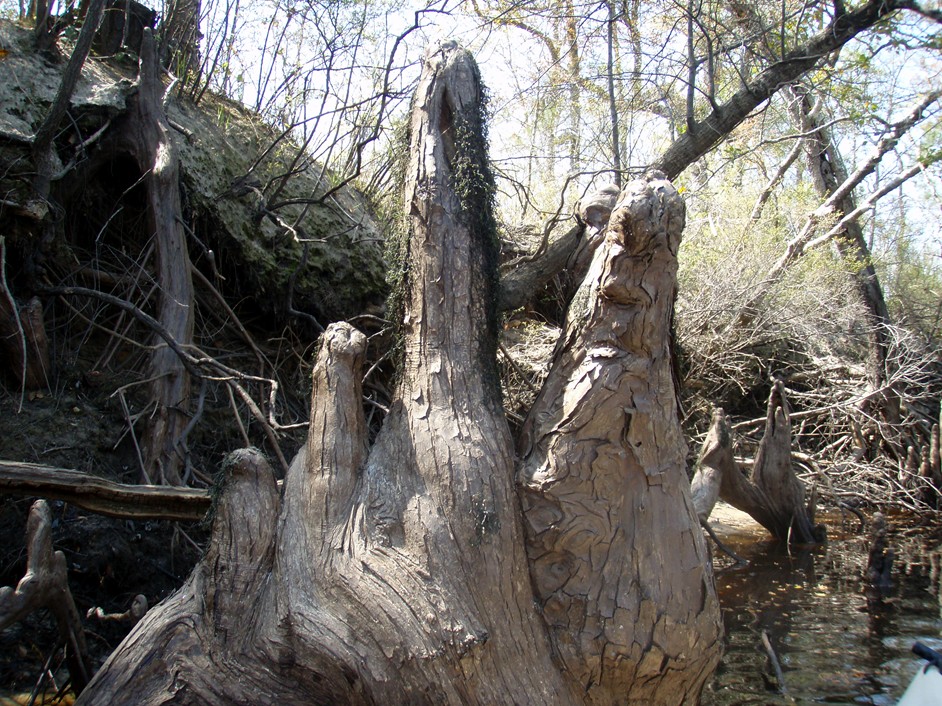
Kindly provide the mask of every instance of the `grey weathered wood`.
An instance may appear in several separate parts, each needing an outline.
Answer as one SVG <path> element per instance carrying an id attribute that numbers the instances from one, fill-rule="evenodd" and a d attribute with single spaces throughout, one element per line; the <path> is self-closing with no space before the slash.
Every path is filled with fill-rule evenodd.
<path id="1" fill-rule="evenodd" d="M 100 514 L 125 519 L 150 519 L 188 521 L 194 522 L 203 519 L 211 504 L 210 491 L 193 488 L 121 484 L 74 470 L 24 462 L 0 460 L 0 492 L 28 497 L 37 496 L 48 499 L 61 500 Z"/>
<path id="2" fill-rule="evenodd" d="M 193 287 L 186 238 L 182 223 L 182 207 L 180 197 L 179 162 L 170 134 L 170 126 L 162 104 L 163 85 L 160 79 L 153 36 L 150 30 L 145 30 L 141 53 L 140 87 L 132 122 L 138 141 L 137 158 L 145 177 L 149 222 L 154 233 L 157 264 L 157 280 L 161 290 L 157 318 L 180 345 L 187 346 L 193 341 Z M 158 342 L 150 360 L 152 398 L 157 401 L 157 409 L 147 428 L 143 445 L 145 468 L 151 469 L 151 480 L 180 485 L 184 457 L 178 443 L 189 420 L 186 413 L 190 399 L 190 376 L 183 363 L 163 342 Z"/>
<path id="3" fill-rule="evenodd" d="M 550 374 L 525 424 L 518 475 L 523 498 L 531 572 L 543 614 L 571 683 L 593 704 L 637 703 L 653 704 L 694 703 L 721 654 L 722 627 L 705 544 L 691 500 L 685 469 L 686 446 L 682 436 L 671 369 L 669 331 L 676 279 L 677 257 L 685 216 L 683 200 L 662 174 L 654 173 L 626 185 L 587 276 L 573 300 Z"/>
<path id="4" fill-rule="evenodd" d="M 51 513 L 45 500 L 36 500 L 30 509 L 27 525 L 27 571 L 16 587 L 0 587 L 0 630 L 41 608 L 46 608 L 55 616 L 60 638 L 67 648 L 66 654 L 72 685 L 76 692 L 80 692 L 86 685 L 91 671 L 82 623 L 68 585 L 66 560 L 62 552 L 53 550 L 51 537 L 52 525 Z"/>
<path id="5" fill-rule="evenodd" d="M 229 462 L 231 477 L 217 513 L 211 550 L 182 590 L 147 614 L 96 677 L 79 703 L 161 703 L 173 694 L 176 703 L 578 704 L 556 669 L 546 631 L 534 606 L 513 479 L 513 445 L 500 404 L 494 370 L 493 274 L 483 265 L 496 259 L 490 235 L 471 226 L 479 220 L 455 188 L 454 166 L 469 158 L 462 136 L 479 113 L 480 86 L 475 65 L 467 53 L 448 43 L 428 54 L 415 102 L 406 198 L 410 224 L 403 316 L 403 360 L 398 393 L 378 439 L 369 450 L 359 388 L 365 337 L 346 324 L 332 325 L 323 336 L 315 369 L 308 443 L 292 463 L 280 503 L 269 468 L 255 452 L 243 452 Z"/>
<path id="6" fill-rule="evenodd" d="M 708 498 L 716 489 L 708 486 L 719 484 L 718 497 L 748 514 L 778 539 L 803 543 L 820 542 L 822 531 L 815 527 L 813 510 L 806 501 L 804 486 L 794 472 L 791 455 L 791 426 L 782 383 L 778 380 L 770 393 L 765 430 L 749 476 L 744 475 L 736 466 L 733 455 L 731 431 L 724 411 L 719 408 L 714 410 L 712 423 L 703 444 L 692 484 L 700 498 L 698 512 L 705 521 L 714 506 L 706 503 Z"/>
<path id="7" fill-rule="evenodd" d="M 91 683 L 78 703 L 193 704 L 693 704 L 720 657 L 722 630 L 707 554 L 689 493 L 670 360 L 669 328 L 684 207 L 674 188 L 658 174 L 628 185 L 572 307 L 553 371 L 531 415 L 515 488 L 515 453 L 499 397 L 496 363 L 495 240 L 489 213 L 492 186 L 480 131 L 480 83 L 471 56 L 448 42 L 428 53 L 414 102 L 405 196 L 408 234 L 401 249 L 405 275 L 398 286 L 401 353 L 398 389 L 378 437 L 370 448 L 361 401 L 361 366 L 367 339 L 348 324 L 332 324 L 322 338 L 314 369 L 308 441 L 290 466 L 281 499 L 268 465 L 255 450 L 232 455 L 208 553 L 182 590 L 145 615 Z"/>

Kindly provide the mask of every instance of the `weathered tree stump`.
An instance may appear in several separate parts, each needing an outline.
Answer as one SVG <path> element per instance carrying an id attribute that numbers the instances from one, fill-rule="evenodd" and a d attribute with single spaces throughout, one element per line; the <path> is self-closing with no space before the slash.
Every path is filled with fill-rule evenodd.
<path id="1" fill-rule="evenodd" d="M 268 463 L 253 449 L 229 456 L 209 550 L 181 590 L 146 614 L 82 694 L 81 704 L 479 704 L 694 703 L 721 650 L 719 611 L 687 485 L 666 340 L 683 207 L 671 185 L 659 178 L 629 187 L 618 226 L 596 257 L 596 278 L 581 301 L 588 318 L 573 317 L 542 410 L 565 413 L 550 429 L 539 411 L 531 427 L 532 444 L 520 472 L 531 531 L 529 561 L 519 498 L 513 483 L 515 458 L 496 376 L 496 247 L 478 71 L 469 54 L 448 42 L 428 52 L 414 104 L 405 197 L 409 231 L 401 246 L 403 274 L 398 284 L 402 350 L 397 394 L 372 448 L 361 402 L 361 366 L 367 339 L 348 324 L 332 324 L 323 336 L 314 369 L 308 442 L 292 463 L 280 496 Z M 542 516 L 533 499 L 554 496 L 547 474 L 527 471 L 538 456 L 554 468 L 596 474 L 563 513 L 572 532 L 533 533 Z M 563 542 L 575 586 L 569 630 L 560 619 L 547 577 L 554 571 L 539 555 L 538 544 L 552 537 Z M 593 361 L 585 376 L 574 373 L 582 359 Z M 580 421 L 565 435 L 566 414 Z"/>
<path id="2" fill-rule="evenodd" d="M 719 408 L 714 410 L 712 423 L 701 449 L 696 472 L 691 484 L 697 515 L 704 521 L 708 518 L 718 497 L 750 515 L 777 539 L 802 543 L 823 542 L 825 528 L 815 526 L 813 503 L 806 501 L 804 485 L 795 474 L 791 458 L 791 425 L 782 382 L 777 380 L 770 394 L 765 430 L 750 475 L 746 476 L 737 468 L 733 457 L 731 431 L 724 411 Z"/>
<path id="3" fill-rule="evenodd" d="M 60 637 L 64 646 L 73 689 L 79 693 L 88 682 L 91 670 L 82 624 L 68 585 L 66 561 L 62 551 L 53 551 L 51 535 L 52 527 L 50 510 L 45 500 L 36 500 L 30 510 L 27 525 L 27 571 L 16 587 L 0 587 L 0 630 L 41 608 L 47 608 L 55 617 Z"/>
<path id="4" fill-rule="evenodd" d="M 865 572 L 865 578 L 870 589 L 885 592 L 892 586 L 891 575 L 895 552 L 886 539 L 888 529 L 885 514 L 876 511 L 871 518 L 870 543 L 867 566 Z"/>
<path id="5" fill-rule="evenodd" d="M 531 571 L 540 605 L 569 678 L 590 704 L 694 702 L 719 660 L 722 631 L 706 550 L 690 498 L 685 466 L 686 446 L 682 436 L 671 369 L 670 322 L 676 282 L 677 254 L 685 218 L 684 202 L 662 174 L 653 173 L 626 186 L 608 224 L 607 233 L 572 304 L 550 374 L 527 420 L 521 446 L 522 459 L 518 473 L 522 486 Z"/>
<path id="6" fill-rule="evenodd" d="M 0 348 L 9 362 L 8 368 L 10 376 L 25 390 L 37 390 L 49 387 L 51 372 L 48 342 L 44 326 L 42 305 L 38 298 L 33 297 L 24 305 L 16 307 L 16 302 L 3 291 L 0 291 Z M 0 257 L 0 268 L 4 264 Z"/>

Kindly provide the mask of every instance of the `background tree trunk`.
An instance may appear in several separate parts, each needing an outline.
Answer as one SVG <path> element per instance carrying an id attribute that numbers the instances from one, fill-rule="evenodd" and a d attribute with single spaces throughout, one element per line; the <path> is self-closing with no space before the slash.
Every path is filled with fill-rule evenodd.
<path id="1" fill-rule="evenodd" d="M 156 278 L 160 286 L 160 298 L 156 318 L 178 344 L 185 347 L 193 342 L 193 287 L 180 196 L 179 163 L 170 134 L 171 129 L 162 105 L 163 85 L 160 80 L 154 39 L 150 30 L 145 30 L 140 63 L 140 87 L 125 125 L 114 148 L 132 154 L 145 178 L 149 230 L 153 233 L 157 263 Z M 158 406 L 146 431 L 143 445 L 145 481 L 181 485 L 184 457 L 179 441 L 187 424 L 191 377 L 177 354 L 158 337 L 150 362 L 151 397 Z"/>
<path id="2" fill-rule="evenodd" d="M 874 266 L 872 256 L 859 221 L 855 219 L 847 223 L 842 234 L 835 239 L 838 251 L 851 268 L 854 283 L 867 313 L 868 343 L 868 361 L 867 370 L 871 388 L 877 394 L 863 403 L 865 413 L 870 411 L 876 401 L 876 413 L 892 425 L 900 421 L 900 404 L 899 395 L 890 384 L 888 325 L 890 321 L 886 300 Z M 808 164 L 816 190 L 824 199 L 834 193 L 848 178 L 847 170 L 826 126 L 821 119 L 812 109 L 811 98 L 807 89 L 796 83 L 789 87 L 797 120 L 803 132 L 808 134 L 805 144 Z M 853 194 L 849 193 L 837 205 L 837 211 L 842 215 L 855 212 L 856 204 Z"/>
<path id="3" fill-rule="evenodd" d="M 79 703 L 192 704 L 473 704 L 694 703 L 720 655 L 719 613 L 704 546 L 687 489 L 667 340 L 683 206 L 673 187 L 661 179 L 629 186 L 616 226 L 580 298 L 540 410 L 574 416 L 569 435 L 559 423 L 547 429 L 536 412 L 530 452 L 521 471 L 531 533 L 529 566 L 519 500 L 513 485 L 514 452 L 500 399 L 496 369 L 496 229 L 491 210 L 494 185 L 487 163 L 478 72 L 469 54 L 448 42 L 427 54 L 413 109 L 405 198 L 409 230 L 400 247 L 404 274 L 396 285 L 402 344 L 400 383 L 389 414 L 371 449 L 361 401 L 361 367 L 367 338 L 347 324 L 333 324 L 323 336 L 314 371 L 308 441 L 290 467 L 281 500 L 269 466 L 256 450 L 231 455 L 208 552 L 181 591 L 146 615 L 90 684 Z M 553 498 L 548 478 L 530 470 L 537 455 L 553 468 L 594 475 L 565 510 L 566 532 L 531 532 L 545 516 L 535 502 Z M 546 586 L 555 570 L 540 556 L 539 543 L 555 539 L 572 574 L 571 624 L 559 620 L 565 585 Z M 573 372 L 582 358 L 591 361 L 581 375 Z M 537 606 L 531 572 L 543 601 Z"/>

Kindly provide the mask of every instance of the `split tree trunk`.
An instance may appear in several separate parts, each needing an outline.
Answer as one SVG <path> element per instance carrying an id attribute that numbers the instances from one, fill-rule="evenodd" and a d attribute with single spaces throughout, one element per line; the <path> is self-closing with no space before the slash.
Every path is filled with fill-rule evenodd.
<path id="1" fill-rule="evenodd" d="M 588 346 L 605 383 L 588 394 L 580 377 L 557 381 L 545 400 L 582 398 L 576 413 L 587 424 L 544 453 L 560 468 L 569 445 L 599 449 L 598 488 L 610 505 L 572 505 L 572 523 L 592 529 L 599 512 L 612 512 L 609 534 L 570 548 L 580 581 L 589 567 L 600 570 L 573 598 L 587 600 L 567 632 L 549 602 L 535 605 L 531 569 L 544 596 L 545 563 L 528 563 L 519 499 L 513 486 L 514 452 L 500 401 L 496 368 L 495 274 L 497 254 L 490 209 L 493 191 L 481 126 L 481 86 L 471 55 L 448 42 L 428 53 L 414 103 L 405 199 L 410 231 L 403 247 L 401 378 L 391 410 L 372 449 L 361 403 L 361 366 L 367 339 L 347 324 L 333 324 L 323 336 L 313 375 L 311 420 L 307 444 L 293 461 L 280 497 L 269 465 L 251 449 L 230 456 L 208 553 L 179 592 L 147 614 L 82 694 L 80 704 L 575 704 L 629 701 L 657 704 L 693 703 L 719 656 L 719 614 L 701 538 L 682 479 L 683 446 L 677 424 L 661 320 L 670 307 L 679 225 L 649 233 L 644 209 L 666 204 L 675 218 L 680 200 L 665 182 L 640 187 L 663 195 L 626 214 L 625 231 L 612 242 L 612 262 L 598 260 L 599 271 L 614 268 L 601 310 L 613 312 L 615 336 L 603 344 L 599 320 L 584 336 L 573 322 L 559 370 Z M 625 422 L 623 438 L 605 431 L 614 408 Z M 651 278 L 625 285 L 618 273 L 626 266 Z M 569 646 L 585 643 L 586 671 Z M 622 351 L 606 365 L 606 351 Z M 545 434 L 533 441 L 542 450 Z"/>
<path id="2" fill-rule="evenodd" d="M 770 394 L 765 431 L 750 474 L 746 476 L 736 467 L 733 456 L 731 431 L 724 411 L 719 408 L 714 410 L 712 423 L 701 449 L 697 470 L 691 484 L 697 512 L 703 522 L 707 520 L 718 497 L 751 516 L 777 539 L 802 543 L 822 542 L 823 528 L 815 527 L 814 508 L 806 499 L 804 485 L 794 472 L 791 457 L 791 424 L 782 382 L 777 380 Z"/>

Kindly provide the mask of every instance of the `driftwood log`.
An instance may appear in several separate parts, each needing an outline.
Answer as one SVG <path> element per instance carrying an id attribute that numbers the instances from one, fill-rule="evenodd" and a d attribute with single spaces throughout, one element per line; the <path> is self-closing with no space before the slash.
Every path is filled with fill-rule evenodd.
<path id="1" fill-rule="evenodd" d="M 281 495 L 266 460 L 250 449 L 229 456 L 209 550 L 181 591 L 147 613 L 82 694 L 81 704 L 345 704 L 670 704 L 693 703 L 719 657 L 721 632 L 716 596 L 686 482 L 664 322 L 672 299 L 683 206 L 665 180 L 655 177 L 627 189 L 619 222 L 592 264 L 599 290 L 587 287 L 572 315 L 552 385 L 530 426 L 530 448 L 514 486 L 515 453 L 500 401 L 496 365 L 496 245 L 490 208 L 493 190 L 482 136 L 479 75 L 469 53 L 444 43 L 427 54 L 413 109 L 405 199 L 410 230 L 402 245 L 400 380 L 389 415 L 371 448 L 360 398 L 365 337 L 347 324 L 334 324 L 323 335 L 314 371 L 308 442 L 292 463 Z M 592 475 L 568 504 L 544 467 Z M 535 501 L 563 505 L 564 532 L 539 532 L 543 514 Z M 540 543 L 554 544 L 561 582 L 547 584 L 556 568 L 539 556 Z M 526 541 L 518 492 L 525 497 L 529 537 Z M 597 527 L 607 533 L 593 540 L 584 534 Z"/>
<path id="2" fill-rule="evenodd" d="M 770 394 L 765 430 L 749 476 L 744 475 L 736 466 L 733 455 L 731 430 L 723 409 L 714 409 L 712 423 L 701 449 L 695 474 L 690 486 L 698 516 L 704 522 L 708 519 L 718 498 L 750 515 L 777 539 L 802 543 L 815 543 L 823 540 L 823 527 L 815 527 L 813 501 L 807 501 L 803 484 L 794 471 L 791 455 L 791 426 L 787 402 L 782 381 L 776 381 Z"/>

